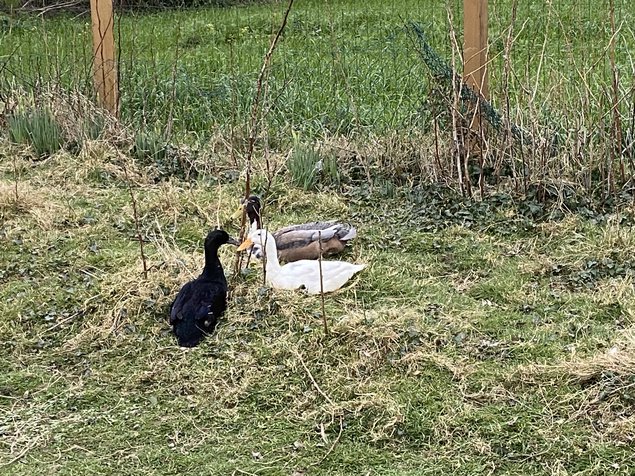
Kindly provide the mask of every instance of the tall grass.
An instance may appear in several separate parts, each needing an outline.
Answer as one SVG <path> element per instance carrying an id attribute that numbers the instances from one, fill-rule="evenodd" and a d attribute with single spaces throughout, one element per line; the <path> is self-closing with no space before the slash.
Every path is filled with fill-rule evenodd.
<path id="1" fill-rule="evenodd" d="M 494 183 L 513 182 L 517 186 L 563 179 L 601 197 L 616 192 L 632 173 L 635 73 L 631 53 L 635 46 L 635 6 L 625 0 L 615 1 L 615 25 L 611 27 L 609 6 L 605 3 L 560 1 L 539 4 L 507 0 L 490 3 L 489 65 L 491 101 L 507 121 L 523 127 L 537 141 L 519 148 L 503 133 L 490 135 L 482 146 L 485 160 L 466 161 L 462 180 L 471 179 L 471 190 Z M 306 0 L 296 3 L 268 74 L 264 106 L 263 133 L 273 147 L 291 147 L 293 130 L 312 142 L 327 136 L 347 136 L 359 145 L 373 138 L 427 134 L 426 147 L 410 150 L 410 157 L 420 156 L 420 172 L 455 185 L 459 179 L 452 167 L 462 150 L 450 147 L 452 92 L 442 89 L 418 56 L 416 43 L 406 28 L 408 19 L 421 25 L 430 44 L 459 72 L 462 25 L 462 1 L 375 0 L 327 2 Z M 211 8 L 192 11 L 167 10 L 141 14 L 127 12 L 120 17 L 116 28 L 120 50 L 122 120 L 139 128 L 169 131 L 171 140 L 205 139 L 220 129 L 245 136 L 256 77 L 269 41 L 279 23 L 283 6 L 278 2 L 247 7 Z M 28 89 L 49 82 L 90 93 L 90 37 L 88 17 L 51 18 L 11 17 L 0 42 L 7 82 L 18 82 Z M 559 147 L 556 155 L 548 151 L 554 137 Z"/>

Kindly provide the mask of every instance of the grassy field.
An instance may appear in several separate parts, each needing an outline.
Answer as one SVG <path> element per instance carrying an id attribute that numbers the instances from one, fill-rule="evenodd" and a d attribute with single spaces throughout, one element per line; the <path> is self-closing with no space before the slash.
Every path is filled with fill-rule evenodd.
<path id="1" fill-rule="evenodd" d="M 156 182 L 156 170 L 125 162 L 108 145 L 95 141 L 78 158 L 64 153 L 38 164 L 21 158 L 3 162 L 0 201 L 2 224 L 0 324 L 1 456 L 2 474 L 29 475 L 46 471 L 52 474 L 437 474 L 630 474 L 635 426 L 633 411 L 634 232 L 630 213 L 572 215 L 550 221 L 532 205 L 500 195 L 479 203 L 470 203 L 433 187 L 383 194 L 352 187 L 308 193 L 292 187 L 269 195 L 271 227 L 306 219 L 341 217 L 355 222 L 360 235 L 343 259 L 370 264 L 351 286 L 325 299 L 331 334 L 323 334 L 319 298 L 262 289 L 259 271 L 235 281 L 233 301 L 216 334 L 191 351 L 178 348 L 167 324 L 168 307 L 180 285 L 200 269 L 202 234 L 218 222 L 237 233 L 228 219 L 241 192 L 239 182 L 215 184 L 207 176 L 192 184 L 176 179 Z M 125 173 L 134 185 L 150 269 L 147 281 L 143 279 Z M 221 256 L 229 273 L 233 259 L 227 248 Z M 13 173 L 20 172 L 16 201 Z"/>
<path id="2" fill-rule="evenodd" d="M 632 475 L 635 386 L 635 237 L 631 190 L 625 187 L 600 204 L 573 192 L 573 187 L 530 184 L 522 195 L 502 185 L 477 202 L 412 174 L 437 179 L 430 133 L 429 78 L 402 26 L 410 18 L 425 24 L 432 45 L 451 58 L 444 2 L 324 2 L 298 1 L 272 66 L 266 96 L 266 132 L 259 136 L 254 161 L 254 189 L 265 197 L 270 227 L 318 219 L 339 218 L 353 222 L 360 234 L 341 258 L 370 265 L 346 288 L 324 299 L 330 333 L 323 332 L 320 297 L 264 289 L 259 265 L 231 280 L 233 300 L 216 333 L 192 350 L 179 349 L 167 323 L 168 308 L 180 286 L 202 267 L 202 240 L 208 229 L 219 224 L 236 236 L 239 226 L 229 218 L 244 191 L 242 130 L 229 138 L 228 129 L 245 127 L 257 72 L 281 11 L 280 3 L 241 8 L 124 16 L 120 27 L 128 55 L 122 58 L 123 127 L 104 122 L 92 108 L 34 84 L 36 78 L 81 90 L 88 82 L 86 18 L 10 18 L 0 24 L 0 63 L 14 87 L 6 98 L 52 107 L 61 135 L 73 136 L 60 151 L 42 156 L 0 134 L 0 416 L 0 470 L 1 474 L 260 475 Z M 606 62 L 606 16 L 588 6 L 555 1 L 540 22 L 534 7 L 518 7 L 517 54 L 508 92 L 523 113 L 554 117 L 552 106 L 589 138 L 606 132 L 589 129 L 598 110 L 609 106 Z M 151 160 L 138 152 L 139 131 L 164 130 L 171 116 L 179 139 Z M 493 53 L 500 60 L 512 2 L 491 4 Z M 337 169 L 307 185 L 297 173 L 320 157 Z M 628 87 L 630 37 L 621 33 L 616 51 L 624 88 Z M 135 201 L 149 272 L 144 279 L 131 194 Z M 567 160 L 599 149 L 570 149 L 550 165 L 560 171 Z M 623 32 L 628 32 L 633 6 L 618 2 Z M 229 276 L 235 256 L 228 246 L 220 255 Z M 493 91 L 502 91 L 502 68 L 493 68 Z M 86 125 L 99 124 L 105 134 L 92 135 Z M 605 157 L 583 156 L 590 164 Z"/>

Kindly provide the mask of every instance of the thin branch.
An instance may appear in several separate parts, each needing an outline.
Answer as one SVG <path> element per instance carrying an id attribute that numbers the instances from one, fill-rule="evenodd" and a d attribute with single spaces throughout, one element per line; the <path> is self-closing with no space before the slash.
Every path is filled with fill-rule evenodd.
<path id="1" fill-rule="evenodd" d="M 14 183 L 14 190 L 16 208 L 18 206 L 19 202 L 19 171 L 17 161 L 18 154 L 13 154 L 13 159 Z"/>
<path id="2" fill-rule="evenodd" d="M 176 89 L 179 57 L 180 55 L 179 46 L 181 29 L 181 25 L 179 20 L 176 30 L 175 49 L 174 61 L 172 67 L 172 76 L 171 95 L 168 114 L 167 124 L 165 132 L 165 140 L 168 144 L 171 141 L 173 129 L 174 117 L 174 105 L 176 101 Z"/>
<path id="3" fill-rule="evenodd" d="M 252 106 L 250 121 L 250 132 L 246 157 L 246 164 L 245 193 L 244 197 L 246 201 L 251 193 L 251 175 L 252 159 L 256 141 L 258 128 L 258 121 L 263 84 L 273 53 L 286 26 L 289 14 L 295 0 L 289 0 L 289 2 L 283 16 L 282 22 L 265 55 L 261 69 L 256 84 L 256 92 Z M 246 226 L 246 210 L 243 210 L 241 221 L 239 237 L 239 241 L 244 241 Z M 234 275 L 237 276 L 242 262 L 242 253 L 237 253 L 234 265 Z"/>
<path id="4" fill-rule="evenodd" d="M 43 436 L 39 435 L 29 442 L 29 443 L 20 453 L 13 458 L 7 462 L 0 465 L 0 467 L 8 467 L 12 465 L 21 459 L 32 449 L 36 446 L 38 442 Z"/>
<path id="5" fill-rule="evenodd" d="M 621 183 L 625 183 L 625 173 L 623 156 L 621 152 L 623 143 L 619 99 L 619 73 L 616 66 L 615 49 L 616 26 L 615 21 L 615 4 L 614 0 L 610 0 L 609 4 L 610 12 L 611 37 L 609 45 L 609 55 L 612 78 L 612 84 L 613 102 L 612 106 L 613 114 L 613 129 L 612 127 L 614 146 L 614 153 L 619 157 L 619 164 Z"/>
<path id="6" fill-rule="evenodd" d="M 122 161 L 122 165 L 129 193 L 130 194 L 133 211 L 133 216 L 135 225 L 136 235 L 137 239 L 139 243 L 141 259 L 142 259 L 144 280 L 148 278 L 148 272 L 147 263 L 144 251 L 144 241 L 140 229 L 140 225 L 139 221 L 137 208 L 137 204 L 132 188 L 131 180 L 130 180 L 126 164 L 125 159 Z"/>
<path id="7" fill-rule="evenodd" d="M 251 166 L 254 148 L 257 136 L 258 124 L 258 115 L 264 79 L 274 51 L 287 23 L 288 16 L 295 0 L 289 0 L 289 3 L 285 11 L 281 25 L 272 41 L 266 54 L 257 80 L 256 93 L 252 107 L 250 122 L 250 133 L 246 158 L 246 172 L 245 195 L 246 200 L 251 193 L 250 184 Z M 243 223 L 244 219 L 245 214 L 243 214 Z"/>
<path id="8" fill-rule="evenodd" d="M 318 461 L 309 465 L 310 466 L 317 466 L 319 465 L 326 460 L 326 459 L 332 452 L 340 440 L 343 432 L 343 419 L 342 415 L 339 415 L 339 426 L 340 426 L 339 430 L 338 435 L 333 443 L 323 457 Z"/>
<path id="9" fill-rule="evenodd" d="M 334 405 L 334 403 L 331 399 L 320 387 L 317 383 L 310 371 L 306 365 L 299 352 L 295 351 L 294 353 L 299 360 L 302 366 L 306 372 L 309 378 L 317 391 L 329 404 Z"/>

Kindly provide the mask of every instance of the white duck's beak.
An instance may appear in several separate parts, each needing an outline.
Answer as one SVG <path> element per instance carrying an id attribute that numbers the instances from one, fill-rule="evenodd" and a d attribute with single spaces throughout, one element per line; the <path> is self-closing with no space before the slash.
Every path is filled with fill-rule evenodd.
<path id="1" fill-rule="evenodd" d="M 238 246 L 237 251 L 242 251 L 246 250 L 254 244 L 254 243 L 250 238 L 246 238 L 240 246 Z"/>

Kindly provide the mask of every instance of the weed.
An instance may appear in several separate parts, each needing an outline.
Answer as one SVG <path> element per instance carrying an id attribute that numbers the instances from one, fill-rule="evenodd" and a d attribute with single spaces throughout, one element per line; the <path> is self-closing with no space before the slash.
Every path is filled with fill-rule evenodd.
<path id="1" fill-rule="evenodd" d="M 135 136 L 133 153 L 136 159 L 142 163 L 159 165 L 165 163 L 167 157 L 168 145 L 163 133 L 146 129 L 145 131 L 139 131 Z"/>
<path id="2" fill-rule="evenodd" d="M 295 146 L 292 153 L 287 162 L 287 169 L 289 170 L 293 184 L 306 190 L 310 190 L 314 188 L 317 182 L 317 177 L 322 164 L 319 153 L 313 148 L 296 142 Z"/>
<path id="3" fill-rule="evenodd" d="M 84 133 L 87 138 L 91 140 L 95 140 L 99 139 L 102 135 L 104 131 L 106 126 L 106 122 L 105 118 L 101 115 L 94 115 L 86 118 L 84 125 Z"/>

